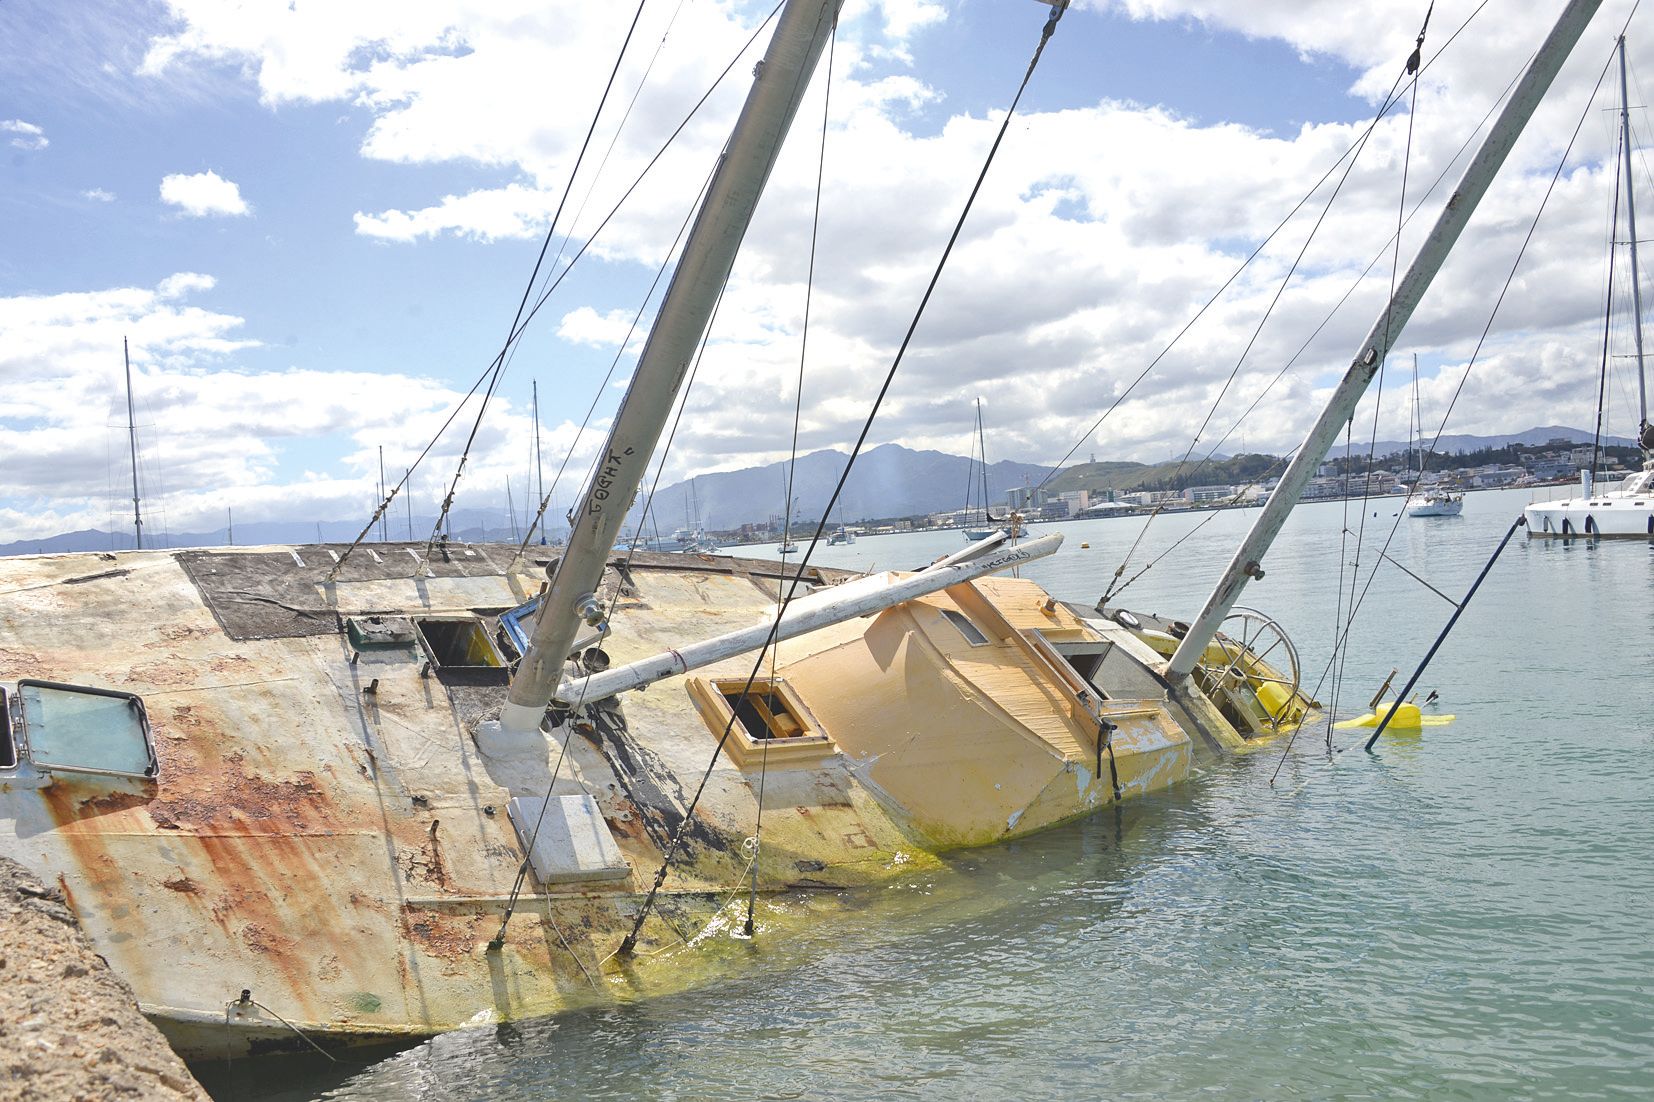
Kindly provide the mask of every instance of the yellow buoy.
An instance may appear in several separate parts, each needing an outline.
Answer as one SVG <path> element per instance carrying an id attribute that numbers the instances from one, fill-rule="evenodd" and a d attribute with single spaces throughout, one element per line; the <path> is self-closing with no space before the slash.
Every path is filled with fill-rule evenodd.
<path id="1" fill-rule="evenodd" d="M 1256 692 L 1259 701 L 1272 719 L 1280 720 L 1295 698 L 1287 686 L 1273 681 L 1265 681 L 1258 685 Z"/>
<path id="2" fill-rule="evenodd" d="M 1405 702 L 1396 707 L 1394 716 L 1387 725 L 1387 729 L 1406 730 L 1416 730 L 1421 728 L 1445 726 L 1455 719 L 1455 715 L 1424 715 L 1416 704 Z M 1335 729 L 1376 728 L 1390 710 L 1391 704 L 1380 704 L 1372 713 L 1334 724 Z"/>
<path id="3" fill-rule="evenodd" d="M 1089 549 L 1089 542 L 1082 542 L 1080 546 L 1082 550 L 1083 549 Z"/>

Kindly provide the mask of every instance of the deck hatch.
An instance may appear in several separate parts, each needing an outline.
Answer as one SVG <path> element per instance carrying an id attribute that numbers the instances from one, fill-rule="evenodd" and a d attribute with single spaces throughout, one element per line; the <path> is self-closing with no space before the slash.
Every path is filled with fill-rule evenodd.
<path id="1" fill-rule="evenodd" d="M 41 681 L 23 680 L 18 683 L 18 694 L 29 759 L 42 770 L 138 777 L 155 777 L 157 766 L 148 718 L 141 698 L 130 693 Z"/>
<path id="2" fill-rule="evenodd" d="M 504 684 L 509 678 L 508 664 L 491 638 L 483 622 L 475 616 L 452 616 L 448 617 L 416 617 L 414 624 L 439 680 L 470 684 Z"/>
<path id="3" fill-rule="evenodd" d="M 404 616 L 368 615 L 347 618 L 347 635 L 353 647 L 359 649 L 392 649 L 416 646 L 413 624 Z"/>
<path id="4" fill-rule="evenodd" d="M 786 679 L 763 677 L 752 679 L 750 691 L 745 677 L 721 679 L 690 678 L 686 687 L 713 736 L 721 737 L 727 724 L 731 733 L 724 750 L 737 766 L 757 765 L 765 759 L 770 766 L 817 761 L 836 753 L 837 746 Z"/>

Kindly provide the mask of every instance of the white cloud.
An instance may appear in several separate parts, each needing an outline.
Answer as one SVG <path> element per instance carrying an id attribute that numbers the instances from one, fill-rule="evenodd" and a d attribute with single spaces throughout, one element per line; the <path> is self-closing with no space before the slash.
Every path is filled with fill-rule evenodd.
<path id="1" fill-rule="evenodd" d="M 191 216 L 239 216 L 249 214 L 251 209 L 242 197 L 238 185 L 210 171 L 193 174 L 169 174 L 161 180 L 159 192 L 162 201 L 178 207 Z"/>
<path id="2" fill-rule="evenodd" d="M 634 345 L 639 337 L 647 332 L 648 319 L 637 320 L 637 311 L 613 310 L 601 315 L 589 306 L 583 306 L 563 316 L 556 331 L 558 336 L 572 343 L 611 350 L 629 339 Z"/>
<path id="3" fill-rule="evenodd" d="M 1045 70 L 1035 75 L 1036 102 L 1013 125 L 872 437 L 964 452 L 976 395 L 988 400 L 998 455 L 1050 461 L 1060 456 L 1363 129 L 1311 102 L 1301 106 L 1307 122 L 1270 131 L 1138 101 L 1129 85 L 1081 99 Z M 416 172 L 394 208 L 358 212 L 357 234 L 403 244 L 445 236 L 488 242 L 537 237 L 555 209 L 620 33 L 611 10 L 511 1 L 404 7 L 373 3 L 245 9 L 219 0 L 172 0 L 177 29 L 152 43 L 145 67 L 153 73 L 206 65 L 241 71 L 268 106 L 332 101 L 370 118 L 361 155 L 389 164 L 462 166 L 475 188 L 421 191 Z M 942 111 L 964 89 L 980 104 L 982 87 L 905 63 L 960 5 L 864 0 L 847 5 L 838 49 L 806 378 L 804 447 L 833 446 L 853 433 L 890 360 L 998 124 L 998 116 Z M 1463 167 L 1451 158 L 1543 33 L 1549 12 L 1517 6 L 1479 22 L 1436 57 L 1475 0 L 1442 0 L 1435 13 L 1409 154 L 1406 116 L 1383 122 L 1202 440 L 1212 444 L 1276 374 L 1374 256 L 1381 263 L 1245 426 L 1247 447 L 1286 450 L 1298 442 L 1330 378 L 1344 368 L 1386 291 L 1403 159 L 1413 199 L 1440 174 L 1447 180 L 1404 236 L 1404 265 Z M 737 466 L 766 460 L 788 433 L 801 327 L 822 90 L 817 80 L 746 240 L 673 454 L 672 471 Z M 1589 364 L 1611 133 L 1591 123 L 1555 199 L 1450 430 L 1497 431 L 1590 417 Z M 1410 327 L 1402 351 L 1422 353 L 1427 418 L 1445 410 L 1454 369 L 1467 355 L 1586 95 L 1626 3 L 1609 4 Z M 586 235 L 762 16 L 757 7 L 717 4 L 648 11 L 618 85 L 625 103 L 647 63 L 655 66 L 618 141 L 606 115 L 564 220 Z M 1295 221 L 1081 451 L 1146 460 L 1181 452 L 1228 378 L 1309 229 L 1319 201 Z M 1125 0 L 1125 12 L 1178 29 L 1276 40 L 1349 79 L 1353 93 L 1370 99 L 1390 86 L 1423 12 L 1414 3 L 1257 5 L 1215 0 Z M 741 92 L 719 92 L 594 247 L 599 273 L 648 282 L 722 145 Z M 552 302 L 564 344 L 614 348 L 634 307 L 620 297 Z M 1047 60 L 1102 51 L 1100 19 L 1082 6 L 1066 14 Z M 1046 13 L 1026 2 L 1027 41 L 1002 43 L 1014 79 Z M 1404 404 L 1389 395 L 1382 436 L 1405 436 Z M 1654 42 L 1632 40 L 1633 69 L 1654 64 Z"/>
<path id="4" fill-rule="evenodd" d="M 107 203 L 115 201 L 117 195 L 102 188 L 85 189 L 80 193 L 83 198 L 89 201 Z"/>
<path id="5" fill-rule="evenodd" d="M 171 275 L 152 288 L 128 287 L 78 293 L 0 297 L 0 392 L 7 396 L 0 423 L 0 524 L 10 540 L 122 523 L 131 498 L 125 470 L 126 420 L 122 342 L 128 340 L 138 414 L 144 508 L 164 514 L 173 532 L 221 528 L 226 506 L 234 509 L 238 520 L 303 520 L 366 517 L 373 507 L 381 441 L 389 469 L 408 467 L 464 394 L 442 382 L 410 374 L 294 367 L 260 372 L 242 362 L 258 341 L 241 335 L 244 319 L 191 304 L 190 298 L 215 289 L 213 276 L 187 272 Z M 498 396 L 490 407 L 491 429 L 473 448 L 466 486 L 502 497 L 505 479 L 523 475 L 523 452 L 518 443 L 534 434 L 528 415 Z M 437 445 L 418 478 L 420 511 L 427 515 L 464 442 L 469 410 Z M 567 505 L 572 482 L 601 439 L 602 424 L 585 434 L 557 499 Z M 548 457 L 576 444 L 575 425 L 553 421 L 544 429 Z M 325 456 L 325 470 L 293 474 L 286 459 L 295 452 Z"/>
<path id="6" fill-rule="evenodd" d="M 377 214 L 355 213 L 356 232 L 369 237 L 406 242 L 451 231 L 482 241 L 539 236 L 555 207 L 556 197 L 514 183 L 504 188 L 475 191 L 463 196 L 446 195 L 439 205 L 411 212 L 392 210 Z"/>
<path id="7" fill-rule="evenodd" d="M 10 120 L 0 120 L 0 132 L 14 134 L 8 143 L 13 147 L 28 151 L 37 151 L 45 148 L 50 144 L 41 126 L 18 119 Z"/>

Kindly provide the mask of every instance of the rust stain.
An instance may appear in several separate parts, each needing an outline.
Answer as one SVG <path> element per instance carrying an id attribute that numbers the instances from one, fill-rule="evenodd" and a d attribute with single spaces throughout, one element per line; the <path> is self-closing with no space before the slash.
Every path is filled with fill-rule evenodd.
<path id="1" fill-rule="evenodd" d="M 145 644 L 145 648 L 154 649 L 173 643 L 216 635 L 216 629 L 203 626 L 187 624 L 173 624 L 160 626 L 156 631 L 161 640 Z"/>
<path id="2" fill-rule="evenodd" d="M 211 660 L 209 668 L 216 673 L 241 675 L 252 667 L 253 663 L 248 659 L 239 655 L 222 655 Z"/>
<path id="3" fill-rule="evenodd" d="M 193 662 L 175 653 L 169 653 L 166 660 L 135 664 L 129 669 L 125 679 L 128 683 L 135 683 L 157 688 L 193 685 L 196 680 Z"/>
<path id="4" fill-rule="evenodd" d="M 176 705 L 171 708 L 171 723 L 182 731 L 191 734 L 206 733 L 210 728 L 208 722 L 196 713 L 193 705 Z"/>
<path id="5" fill-rule="evenodd" d="M 418 848 L 401 853 L 399 862 L 406 877 L 422 880 L 444 890 L 450 888 L 450 881 L 443 857 L 438 834 L 440 821 L 433 821 L 425 839 Z"/>
<path id="6" fill-rule="evenodd" d="M 76 818 L 94 817 L 127 810 L 148 804 L 154 796 L 148 794 L 128 791 L 114 791 L 95 796 L 81 799 L 78 804 L 79 813 Z"/>
<path id="7" fill-rule="evenodd" d="M 37 656 L 30 652 L 16 648 L 0 647 L 0 674 L 8 678 L 28 678 L 47 679 L 48 672 Z"/>
<path id="8" fill-rule="evenodd" d="M 470 957 L 478 944 L 485 942 L 492 933 L 492 929 L 486 929 L 490 916 L 483 915 L 461 916 L 442 914 L 434 911 L 421 913 L 416 917 L 405 918 L 404 923 L 409 940 L 433 957 L 449 961 L 454 961 Z"/>
<path id="9" fill-rule="evenodd" d="M 137 810 L 147 804 L 152 797 L 144 793 L 127 790 L 108 791 L 106 784 L 93 787 L 60 778 L 39 792 L 51 817 L 66 837 L 94 837 L 102 832 L 142 826 Z M 111 823 L 92 822 L 110 814 L 118 817 Z M 101 847 L 88 853 L 89 857 L 102 852 Z"/>
<path id="10" fill-rule="evenodd" d="M 242 941 L 250 948 L 262 954 L 277 954 L 285 956 L 292 954 L 297 945 L 293 939 L 271 931 L 256 922 L 248 922 L 242 928 L 240 934 Z"/>
<path id="11" fill-rule="evenodd" d="M 336 825 L 338 818 L 337 809 L 318 785 L 315 772 L 308 770 L 297 771 L 291 780 L 276 781 L 247 774 L 240 753 L 227 755 L 218 771 L 199 770 L 186 773 L 193 783 L 191 787 L 169 787 L 147 807 L 149 814 L 159 828 L 173 829 L 235 826 L 259 834 L 302 833 Z"/>
<path id="12" fill-rule="evenodd" d="M 185 894 L 181 899 L 200 899 L 206 916 L 230 939 L 235 939 L 259 955 L 266 967 L 292 992 L 294 1008 L 313 1015 L 322 1011 L 313 1002 L 319 994 L 313 974 L 315 958 L 329 953 L 349 959 L 362 951 L 336 913 L 308 913 L 303 903 L 326 878 L 305 841 L 277 836 L 239 837 L 210 835 L 194 838 L 212 867 L 210 885 L 224 889 L 208 903 L 200 896 Z"/>

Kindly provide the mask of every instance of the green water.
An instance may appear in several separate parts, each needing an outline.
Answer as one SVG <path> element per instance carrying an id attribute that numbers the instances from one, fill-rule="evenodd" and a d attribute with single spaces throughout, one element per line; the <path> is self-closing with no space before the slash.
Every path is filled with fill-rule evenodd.
<path id="1" fill-rule="evenodd" d="M 801 1098 L 1596 1098 L 1654 1094 L 1654 814 L 1654 546 L 1640 542 L 1562 546 L 1516 536 L 1424 680 L 1457 722 L 1329 758 L 1323 730 L 1307 731 L 1292 748 L 1243 755 L 1175 791 L 1021 843 L 959 856 L 947 868 L 873 894 L 845 920 L 749 947 L 751 967 L 697 994 L 446 1036 L 373 1064 L 285 1075 L 231 1073 L 212 1082 L 217 1096 L 300 1099 Z M 1243 602 L 1277 616 L 1296 640 L 1311 684 L 1327 660 L 1335 630 L 1340 528 L 1359 522 L 1354 506 L 1300 506 Z M 1358 713 L 1392 666 L 1410 672 L 1452 610 L 1442 598 L 1389 565 L 1371 586 L 1348 656 L 1342 712 Z M 1463 518 L 1402 519 L 1390 554 L 1447 594 L 1461 595 L 1528 496 L 1510 491 L 1469 495 Z M 1255 513 L 1220 515 L 1126 591 L 1127 606 L 1188 617 Z M 1134 519 L 1066 523 L 1064 551 L 1026 572 L 1065 599 L 1092 604 L 1142 522 Z M 829 564 L 907 568 L 964 544 L 958 533 L 873 538 L 818 553 Z M 1134 563 L 1142 564 L 1204 518 L 1190 513 L 1159 518 Z M 1369 517 L 1363 577 L 1398 505 L 1388 498 Z"/>

